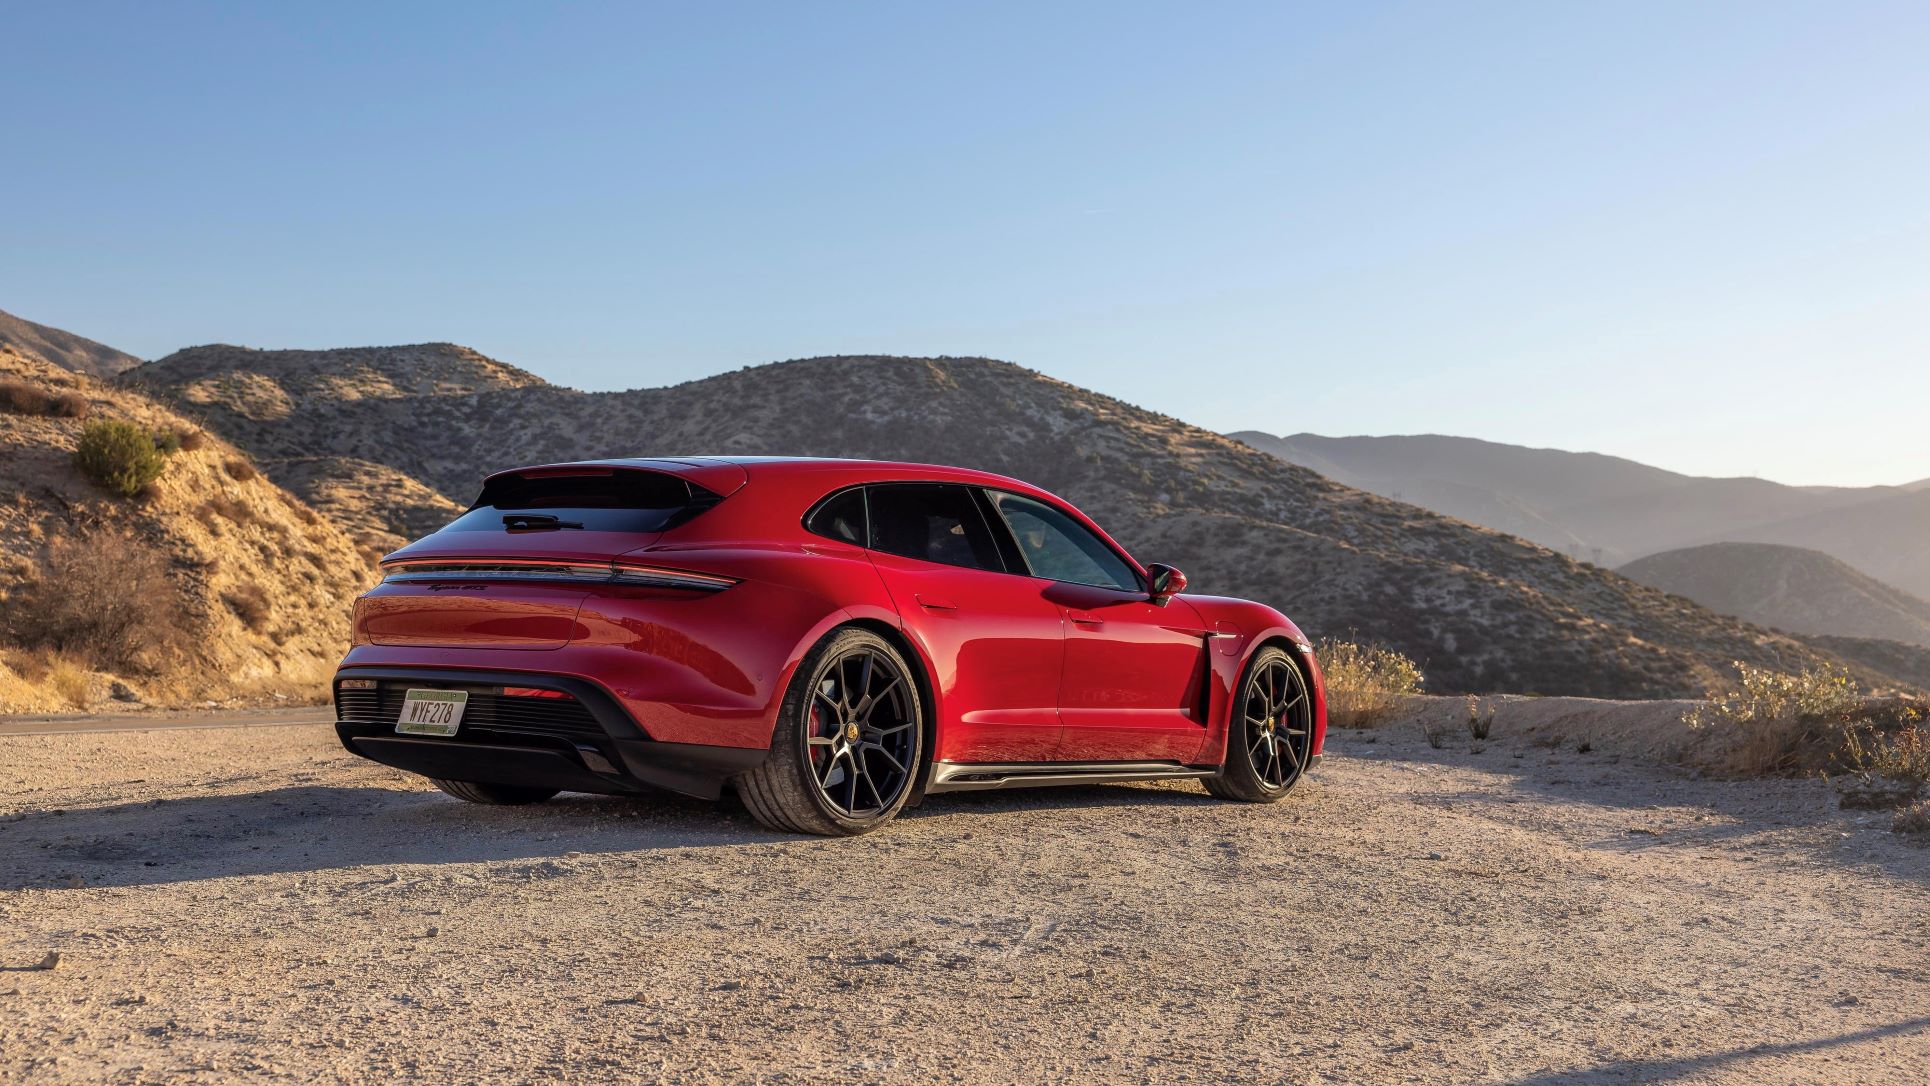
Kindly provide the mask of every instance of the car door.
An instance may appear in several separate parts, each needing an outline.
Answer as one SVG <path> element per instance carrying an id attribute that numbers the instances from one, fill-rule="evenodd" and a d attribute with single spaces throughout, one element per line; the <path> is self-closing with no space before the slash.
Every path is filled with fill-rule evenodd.
<path id="1" fill-rule="evenodd" d="M 1063 732 L 1054 760 L 1073 762 L 1159 761 L 1191 762 L 1207 738 L 1203 708 L 1208 666 L 1206 630 L 1196 611 L 1177 598 L 1160 607 L 1149 601 L 1138 571 L 1107 542 L 1069 512 L 1036 498 L 1000 491 L 985 492 L 1029 572 L 1050 582 L 1046 597 L 1063 608 L 1067 620 L 1065 654 L 1058 701 Z"/>
<path id="2" fill-rule="evenodd" d="M 910 634 L 923 645 L 932 663 L 944 714 L 933 760 L 956 763 L 1011 763 L 1049 760 L 1058 748 L 1061 728 L 1057 707 L 1065 652 L 1064 609 L 1046 596 L 1050 583 L 1010 571 L 973 487 L 939 483 L 887 483 L 866 486 L 868 550 Z"/>

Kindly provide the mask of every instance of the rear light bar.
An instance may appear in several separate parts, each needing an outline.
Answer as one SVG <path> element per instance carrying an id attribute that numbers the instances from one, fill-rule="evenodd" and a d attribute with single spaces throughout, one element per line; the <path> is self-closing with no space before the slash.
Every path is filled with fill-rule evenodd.
<path id="1" fill-rule="evenodd" d="M 602 563 L 507 559 L 465 560 L 418 559 L 385 563 L 384 582 L 412 583 L 470 581 L 557 582 L 587 585 L 605 584 L 656 587 L 718 592 L 739 582 L 733 578 L 682 570 L 612 562 Z"/>

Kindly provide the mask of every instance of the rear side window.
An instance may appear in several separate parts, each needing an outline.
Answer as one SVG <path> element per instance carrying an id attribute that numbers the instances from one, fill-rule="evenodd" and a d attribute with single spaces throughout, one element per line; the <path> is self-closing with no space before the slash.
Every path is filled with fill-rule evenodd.
<path id="1" fill-rule="evenodd" d="M 445 532 L 499 532 L 509 530 L 580 530 L 647 533 L 661 531 L 685 522 L 722 500 L 717 494 L 677 477 L 659 472 L 607 470 L 565 474 L 536 473 L 493 477 L 470 509 L 440 531 Z"/>
<path id="2" fill-rule="evenodd" d="M 991 534 L 968 487 L 949 484 L 885 484 L 868 487 L 870 549 L 899 556 L 955 566 L 1003 572 L 1004 568 Z"/>
<path id="3" fill-rule="evenodd" d="M 865 490 L 861 487 L 855 487 L 829 497 L 813 510 L 806 522 L 806 529 L 814 534 L 864 547 L 868 534 L 867 528 Z"/>

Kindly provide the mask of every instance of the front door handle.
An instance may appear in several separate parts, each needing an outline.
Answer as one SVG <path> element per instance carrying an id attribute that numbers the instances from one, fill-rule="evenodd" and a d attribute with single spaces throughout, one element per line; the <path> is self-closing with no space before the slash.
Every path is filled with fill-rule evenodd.
<path id="1" fill-rule="evenodd" d="M 915 594 L 915 598 L 920 606 L 930 610 L 952 611 L 957 609 L 956 604 L 945 598 L 920 594 Z"/>
<path id="2" fill-rule="evenodd" d="M 1068 617 L 1074 623 L 1089 628 L 1098 628 L 1104 626 L 1104 620 L 1097 615 L 1084 611 L 1073 610 L 1068 612 Z"/>

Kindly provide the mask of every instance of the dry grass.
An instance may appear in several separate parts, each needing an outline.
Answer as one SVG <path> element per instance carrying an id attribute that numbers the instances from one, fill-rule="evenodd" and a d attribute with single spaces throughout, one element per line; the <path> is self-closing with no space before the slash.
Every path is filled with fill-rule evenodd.
<path id="1" fill-rule="evenodd" d="M 160 662 L 190 646 L 194 623 L 185 620 L 182 594 L 172 580 L 167 560 L 160 552 L 133 537 L 113 531 L 100 531 L 78 538 L 56 538 L 37 574 L 10 595 L 0 616 L 0 628 L 13 643 L 84 661 L 103 669 L 151 672 Z"/>
<path id="2" fill-rule="evenodd" d="M 252 480 L 258 477 L 259 473 L 253 464 L 244 458 L 228 458 L 223 465 L 225 471 L 233 479 L 239 482 L 244 482 Z"/>
<path id="3" fill-rule="evenodd" d="M 86 709 L 91 703 L 91 677 L 88 670 L 69 656 L 57 654 L 48 657 L 44 682 L 64 701 L 76 709 Z"/>
<path id="4" fill-rule="evenodd" d="M 1371 728 L 1383 723 L 1398 709 L 1401 697 L 1420 693 L 1425 677 L 1413 660 L 1386 646 L 1352 640 L 1326 639 L 1317 644 L 1315 653 L 1325 681 L 1330 726 L 1342 728 Z"/>

